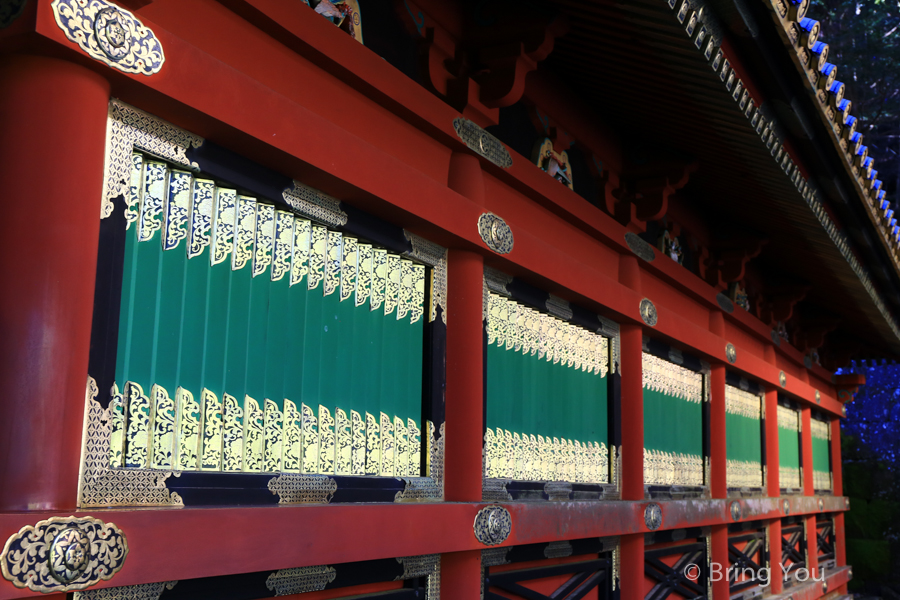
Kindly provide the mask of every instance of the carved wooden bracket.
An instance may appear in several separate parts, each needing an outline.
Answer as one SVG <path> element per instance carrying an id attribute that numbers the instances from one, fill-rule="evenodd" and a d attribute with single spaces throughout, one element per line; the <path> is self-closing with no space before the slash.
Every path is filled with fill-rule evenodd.
<path id="1" fill-rule="evenodd" d="M 499 108 L 509 106 L 520 100 L 525 90 L 525 79 L 552 51 L 555 39 L 568 31 L 568 24 L 564 19 L 533 12 L 511 3 L 501 4 L 491 9 L 502 11 L 505 18 L 487 19 L 480 15 L 450 24 L 438 23 L 422 12 L 417 14 L 423 20 L 415 25 L 422 37 L 420 44 L 420 63 L 426 74 L 426 86 L 470 119 L 483 127 L 499 123 Z"/>
<path id="2" fill-rule="evenodd" d="M 806 297 L 811 288 L 808 286 L 783 286 L 785 287 L 775 288 L 770 290 L 765 295 L 765 299 L 762 304 L 760 317 L 763 322 L 773 325 L 778 322 L 787 322 L 793 315 L 795 305 Z"/>
<path id="3" fill-rule="evenodd" d="M 835 319 L 822 318 L 808 320 L 803 319 L 800 324 L 800 330 L 795 336 L 794 344 L 797 349 L 804 353 L 809 350 L 819 348 L 823 346 L 825 342 L 825 336 L 829 333 L 837 329 L 839 321 Z"/>
<path id="4" fill-rule="evenodd" d="M 860 387 L 866 383 L 866 377 L 862 374 L 844 374 L 836 376 L 835 382 L 837 386 L 837 392 L 838 400 L 845 404 L 852 401 L 857 393 Z"/>
<path id="5" fill-rule="evenodd" d="M 700 268 L 700 275 L 712 286 L 719 287 L 729 283 L 742 281 L 745 277 L 747 265 L 751 259 L 757 257 L 768 240 L 756 238 L 745 235 L 734 235 L 725 240 L 715 240 L 701 253 Z"/>
<path id="6" fill-rule="evenodd" d="M 632 224 L 642 231 L 646 231 L 646 222 L 660 219 L 667 213 L 669 200 L 675 193 L 687 184 L 690 174 L 697 170 L 698 163 L 680 163 L 672 161 L 659 161 L 636 167 L 627 167 L 620 177 L 619 185 L 606 199 L 606 210 L 623 225 Z"/>

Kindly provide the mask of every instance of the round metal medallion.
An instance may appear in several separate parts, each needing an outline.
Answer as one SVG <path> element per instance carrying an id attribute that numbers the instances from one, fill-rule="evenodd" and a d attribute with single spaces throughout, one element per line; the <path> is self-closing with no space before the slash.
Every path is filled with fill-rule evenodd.
<path id="1" fill-rule="evenodd" d="M 784 371 L 780 371 L 779 378 L 779 382 L 781 386 L 782 387 L 786 387 L 786 375 Z"/>
<path id="2" fill-rule="evenodd" d="M 639 308 L 642 319 L 648 325 L 652 327 L 656 325 L 657 321 L 657 311 L 653 302 L 646 298 L 641 300 Z"/>
<path id="3" fill-rule="evenodd" d="M 514 243 L 513 236 L 511 229 L 503 219 L 492 213 L 484 213 L 479 217 L 478 224 L 479 235 L 488 247 L 500 254 L 508 254 L 513 248 Z"/>
<path id="4" fill-rule="evenodd" d="M 731 516 L 734 521 L 740 521 L 742 517 L 742 509 L 741 505 L 739 501 L 733 501 L 730 505 L 730 510 Z"/>
<path id="5" fill-rule="evenodd" d="M 827 593 L 828 591 L 828 584 L 827 580 L 823 578 L 822 585 L 822 590 L 823 594 Z"/>
<path id="6" fill-rule="evenodd" d="M 815 396 L 817 404 L 821 404 L 821 396 L 819 391 L 817 390 L 816 389 Z"/>
<path id="7" fill-rule="evenodd" d="M 52 576 L 62 583 L 66 584 L 78 578 L 87 566 L 90 555 L 90 543 L 86 534 L 77 527 L 67 527 L 57 534 L 51 545 L 50 552 L 50 571 Z"/>
<path id="8" fill-rule="evenodd" d="M 846 497 L 844 498 L 845 502 L 845 508 L 849 509 L 850 507 L 850 501 L 849 497 Z"/>
<path id="9" fill-rule="evenodd" d="M 782 504 L 783 512 L 786 516 L 790 514 L 790 504 L 788 500 L 784 499 Z"/>
<path id="10" fill-rule="evenodd" d="M 734 364 L 736 361 L 736 350 L 735 346 L 731 343 L 726 343 L 726 357 L 729 363 Z"/>
<path id="11" fill-rule="evenodd" d="M 105 54 L 113 61 L 118 61 L 122 59 L 128 54 L 131 44 L 131 36 L 124 22 L 120 11 L 112 6 L 101 10 L 97 15 L 94 24 L 94 31 L 98 44 Z"/>
<path id="12" fill-rule="evenodd" d="M 824 503 L 823 499 L 819 498 L 818 501 L 818 507 L 820 511 L 823 511 L 824 509 Z"/>
<path id="13" fill-rule="evenodd" d="M 502 543 L 510 534 L 512 525 L 511 516 L 508 510 L 501 506 L 497 505 L 491 505 L 482 509 L 477 513 L 474 524 L 474 533 L 480 543 L 491 546 Z"/>
<path id="14" fill-rule="evenodd" d="M 627 232 L 625 235 L 625 241 L 631 251 L 641 259 L 647 262 L 652 262 L 655 258 L 654 248 L 647 242 L 632 232 Z"/>
<path id="15" fill-rule="evenodd" d="M 662 516 L 661 507 L 656 503 L 651 503 L 646 506 L 644 513 L 645 525 L 649 530 L 654 531 L 658 529 L 662 524 Z"/>

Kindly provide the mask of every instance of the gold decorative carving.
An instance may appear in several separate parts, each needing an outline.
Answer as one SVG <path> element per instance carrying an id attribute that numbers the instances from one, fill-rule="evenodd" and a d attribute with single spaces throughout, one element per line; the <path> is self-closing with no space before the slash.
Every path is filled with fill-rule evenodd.
<path id="1" fill-rule="evenodd" d="M 690 402 L 701 403 L 704 397 L 703 390 L 703 375 L 677 365 L 648 353 L 643 352 L 642 367 L 643 388 L 652 390 Z"/>
<path id="2" fill-rule="evenodd" d="M 189 161 L 185 155 L 188 148 L 202 145 L 203 139 L 113 98 L 109 105 L 107 125 L 107 150 L 105 166 L 105 183 L 101 206 L 101 218 L 107 218 L 113 211 L 113 199 L 121 196 L 129 203 L 134 194 L 129 194 L 129 189 L 136 183 L 131 179 L 134 166 L 133 154 L 135 150 L 141 150 L 188 169 L 197 170 L 198 165 Z M 126 212 L 126 221 L 130 224 L 136 216 L 136 212 Z"/>
<path id="3" fill-rule="evenodd" d="M 177 493 L 170 493 L 164 483 L 173 473 L 169 471 L 156 471 L 145 469 L 127 469 L 111 468 L 109 463 L 111 427 L 110 408 L 103 409 L 96 399 L 98 392 L 96 381 L 89 375 L 86 390 L 85 425 L 82 454 L 82 466 L 79 483 L 78 504 L 79 508 L 140 505 L 169 506 L 179 506 L 183 504 Z"/>
<path id="4" fill-rule="evenodd" d="M 492 213 L 484 213 L 479 217 L 477 225 L 480 237 L 488 247 L 499 254 L 507 254 L 511 252 L 514 245 L 513 235 L 510 227 L 502 218 Z"/>
<path id="5" fill-rule="evenodd" d="M 279 497 L 279 504 L 328 504 L 337 490 L 337 484 L 334 479 L 325 475 L 311 474 L 299 474 L 285 473 L 269 480 L 267 487 L 271 492 Z"/>
<path id="6" fill-rule="evenodd" d="M 395 578 L 395 581 L 430 576 L 438 571 L 440 566 L 440 554 L 431 554 L 409 557 L 401 557 L 396 559 L 403 568 L 403 574 Z"/>
<path id="7" fill-rule="evenodd" d="M 644 448 L 644 483 L 654 485 L 669 485 L 700 486 L 704 484 L 704 462 L 703 457 L 689 454 L 669 452 Z"/>
<path id="8" fill-rule="evenodd" d="M 743 487 L 754 488 L 762 487 L 764 485 L 762 464 L 758 461 L 745 461 L 728 459 L 726 462 L 727 468 L 727 474 L 726 479 L 728 487 L 743 488 Z"/>
<path id="9" fill-rule="evenodd" d="M 129 550 L 124 533 L 114 525 L 88 516 L 71 517 L 54 517 L 22 528 L 8 538 L 0 555 L 0 573 L 16 587 L 44 593 L 64 592 L 83 589 L 98 582 L 111 579 L 122 567 Z"/>
<path id="10" fill-rule="evenodd" d="M 726 385 L 725 392 L 726 408 L 726 412 L 730 414 L 738 415 L 756 420 L 760 420 L 762 412 L 762 400 L 760 396 L 730 385 Z"/>
<path id="11" fill-rule="evenodd" d="M 51 5 L 57 25 L 63 30 L 69 40 L 75 43 L 92 58 L 123 72 L 150 76 L 159 72 L 165 61 L 163 48 L 153 32 L 130 12 L 104 0 L 53 0 Z"/>
<path id="12" fill-rule="evenodd" d="M 309 186 L 294 180 L 293 188 L 284 190 L 283 197 L 286 202 L 299 213 L 318 222 L 334 227 L 341 227 L 347 224 L 348 216 L 340 208 L 340 201 Z"/>
<path id="13" fill-rule="evenodd" d="M 274 592 L 277 597 L 324 590 L 326 585 L 334 581 L 337 573 L 333 567 L 327 566 L 306 567 L 283 569 L 269 575 L 266 581 L 266 585 L 269 590 Z"/>
<path id="14" fill-rule="evenodd" d="M 453 120 L 454 129 L 459 137 L 469 148 L 501 168 L 509 168 L 512 164 L 512 156 L 503 144 L 495 137 L 471 121 L 460 117 Z"/>
<path id="15" fill-rule="evenodd" d="M 178 582 L 176 581 L 162 582 L 87 590 L 74 592 L 73 600 L 159 600 L 162 594 L 166 590 L 172 590 Z"/>

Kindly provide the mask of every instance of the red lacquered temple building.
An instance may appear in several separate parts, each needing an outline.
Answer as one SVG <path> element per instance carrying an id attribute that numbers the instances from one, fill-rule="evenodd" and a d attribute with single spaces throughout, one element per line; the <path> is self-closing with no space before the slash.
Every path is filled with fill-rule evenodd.
<path id="1" fill-rule="evenodd" d="M 0 4 L 0 342 L 0 600 L 48 595 L 56 599 L 222 600 L 371 598 L 381 600 L 841 598 L 853 573 L 846 560 L 839 432 L 844 409 L 864 380 L 835 373 L 852 359 L 900 356 L 900 231 L 879 180 L 808 0 L 494 0 L 6 0 Z"/>

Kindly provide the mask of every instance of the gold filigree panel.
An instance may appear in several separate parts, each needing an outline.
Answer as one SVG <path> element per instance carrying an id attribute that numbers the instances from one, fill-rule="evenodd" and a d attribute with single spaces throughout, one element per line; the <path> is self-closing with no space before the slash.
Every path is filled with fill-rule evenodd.
<path id="1" fill-rule="evenodd" d="M 704 457 L 680 453 L 649 449 L 644 448 L 644 483 L 654 485 L 668 485 L 703 486 L 705 479 Z"/>
<path id="2" fill-rule="evenodd" d="M 643 388 L 652 390 L 690 402 L 701 403 L 704 397 L 703 386 L 703 375 L 648 353 L 644 351 L 642 362 Z"/>

